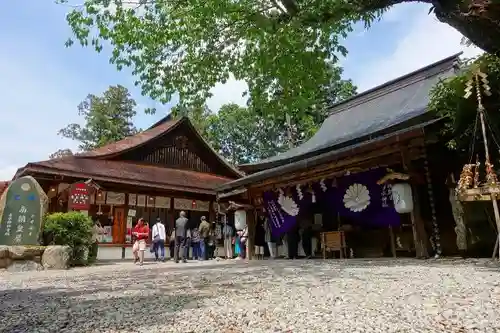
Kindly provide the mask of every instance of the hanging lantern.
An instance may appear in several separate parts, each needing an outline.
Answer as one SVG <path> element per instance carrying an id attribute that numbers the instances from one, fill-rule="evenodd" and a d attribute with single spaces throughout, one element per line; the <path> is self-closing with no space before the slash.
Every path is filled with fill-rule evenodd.
<path id="1" fill-rule="evenodd" d="M 195 200 L 192 200 L 192 207 L 194 210 L 197 206 L 197 204 Z"/>
<path id="2" fill-rule="evenodd" d="M 413 203 L 412 190 L 410 184 L 406 183 L 400 183 L 392 185 L 392 196 L 395 210 L 399 213 L 410 213 L 413 209 Z"/>
<path id="3" fill-rule="evenodd" d="M 235 226 L 236 230 L 243 230 L 245 227 L 247 222 L 246 221 L 246 211 L 244 210 L 237 210 L 234 212 L 234 216 Z"/>

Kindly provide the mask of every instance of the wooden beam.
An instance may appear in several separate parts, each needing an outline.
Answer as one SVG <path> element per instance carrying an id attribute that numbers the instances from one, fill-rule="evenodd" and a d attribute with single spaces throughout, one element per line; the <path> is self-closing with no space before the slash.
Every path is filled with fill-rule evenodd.
<path id="1" fill-rule="evenodd" d="M 307 182 L 315 181 L 324 178 L 335 176 L 336 171 L 338 176 L 342 175 L 347 169 L 359 167 L 367 169 L 374 166 L 380 167 L 389 166 L 401 163 L 400 150 L 401 145 L 393 145 L 382 150 L 372 151 L 369 153 L 339 160 L 332 161 L 332 163 L 326 164 L 297 173 L 286 174 L 280 177 L 266 180 L 249 186 L 262 192 L 269 189 L 284 186 L 291 186 Z M 412 161 L 423 157 L 418 147 L 425 142 L 421 139 L 415 139 L 407 144 Z"/>

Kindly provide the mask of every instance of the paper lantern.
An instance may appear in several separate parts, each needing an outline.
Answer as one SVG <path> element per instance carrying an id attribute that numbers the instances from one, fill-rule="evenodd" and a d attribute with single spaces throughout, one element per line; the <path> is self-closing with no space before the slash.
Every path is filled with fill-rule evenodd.
<path id="1" fill-rule="evenodd" d="M 395 210 L 399 213 L 408 213 L 413 211 L 413 201 L 412 192 L 410 184 L 406 183 L 400 183 L 392 185 L 392 196 Z"/>
<path id="2" fill-rule="evenodd" d="M 236 230 L 243 230 L 246 226 L 246 211 L 244 210 L 236 210 L 234 213 L 235 219 L 234 217 L 235 222 L 235 226 Z"/>

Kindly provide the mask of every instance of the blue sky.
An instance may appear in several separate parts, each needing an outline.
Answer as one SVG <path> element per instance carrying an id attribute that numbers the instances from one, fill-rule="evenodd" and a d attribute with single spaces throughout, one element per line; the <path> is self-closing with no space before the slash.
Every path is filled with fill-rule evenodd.
<path id="1" fill-rule="evenodd" d="M 79 47 L 65 48 L 64 43 L 71 33 L 65 21 L 66 7 L 54 4 L 53 0 L 19 0 L 5 2 L 0 13 L 0 95 L 2 103 L 1 113 L 0 150 L 0 180 L 11 178 L 17 169 L 30 162 L 48 159 L 48 155 L 60 148 L 75 148 L 77 143 L 57 136 L 57 131 L 68 123 L 79 122 L 76 107 L 89 93 L 100 94 L 110 85 L 120 84 L 129 88 L 140 107 L 139 114 L 135 120 L 137 127 L 145 128 L 163 116 L 170 106 L 162 106 L 147 98 L 141 96 L 140 90 L 133 85 L 134 80 L 129 71 L 118 72 L 108 61 L 109 57 L 106 52 L 97 55 L 93 50 Z M 346 78 L 352 78 L 362 91 L 462 50 L 468 55 L 478 54 L 478 49 L 465 49 L 460 44 L 460 34 L 428 15 L 428 6 L 419 4 L 397 5 L 367 32 L 361 27 L 354 31 L 345 43 L 349 51 L 348 57 L 342 61 Z M 239 97 L 245 88 L 245 83 L 232 81 L 224 85 L 218 85 L 213 89 L 214 97 L 207 103 L 214 109 L 227 102 L 243 103 L 243 99 Z M 141 114 L 141 108 L 157 107 L 158 113 L 154 116 Z"/>

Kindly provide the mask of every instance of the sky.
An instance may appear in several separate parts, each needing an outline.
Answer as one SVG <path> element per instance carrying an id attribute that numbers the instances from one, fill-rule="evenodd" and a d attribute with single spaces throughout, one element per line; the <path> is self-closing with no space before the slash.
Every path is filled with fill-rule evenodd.
<path id="1" fill-rule="evenodd" d="M 0 98 L 2 105 L 0 109 L 0 180 L 10 180 L 18 169 L 30 162 L 46 160 L 50 154 L 62 148 L 76 149 L 78 143 L 58 136 L 57 131 L 68 124 L 81 121 L 77 114 L 77 106 L 89 93 L 100 94 L 109 86 L 120 84 L 128 88 L 138 104 L 138 114 L 134 120 L 137 127 L 146 128 L 164 116 L 172 105 L 161 105 L 140 94 L 140 89 L 134 86 L 134 77 L 126 70 L 120 72 L 112 65 L 106 52 L 99 54 L 90 49 L 77 46 L 65 48 L 64 43 L 71 35 L 65 19 L 68 8 L 57 4 L 52 0 L 20 0 L 4 2 L 0 14 Z M 349 51 L 348 56 L 341 61 L 346 78 L 351 78 L 361 91 L 368 89 L 461 51 L 468 57 L 477 55 L 480 51 L 476 48 L 466 47 L 460 44 L 462 36 L 452 28 L 439 22 L 432 14 L 428 16 L 429 8 L 426 4 L 413 4 L 396 5 L 368 30 L 358 27 L 344 43 Z M 245 83 L 232 80 L 224 85 L 218 84 L 212 91 L 214 95 L 207 103 L 212 110 L 216 110 L 225 103 L 233 102 L 244 105 L 245 101 L 241 95 L 246 88 Z M 145 115 L 141 110 L 148 107 L 157 107 L 156 115 Z"/>

